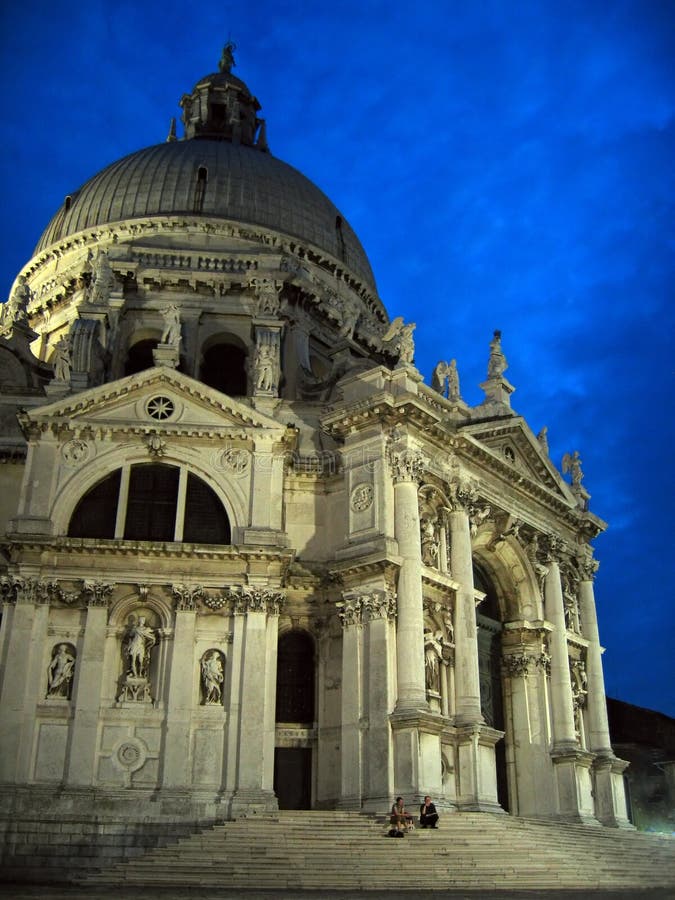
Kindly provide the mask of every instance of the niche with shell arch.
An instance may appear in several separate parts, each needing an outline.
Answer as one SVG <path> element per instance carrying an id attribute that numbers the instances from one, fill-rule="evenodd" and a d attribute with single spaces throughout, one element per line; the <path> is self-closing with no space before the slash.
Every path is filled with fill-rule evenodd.
<path id="1" fill-rule="evenodd" d="M 224 703 L 224 690 L 226 659 L 225 654 L 217 648 L 210 648 L 203 653 L 199 663 L 200 689 L 200 705 L 210 707 L 222 707 Z"/>

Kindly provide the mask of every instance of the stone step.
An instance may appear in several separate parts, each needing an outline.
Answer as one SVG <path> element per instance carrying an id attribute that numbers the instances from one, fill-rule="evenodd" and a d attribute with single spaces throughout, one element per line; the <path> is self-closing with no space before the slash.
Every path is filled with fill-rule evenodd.
<path id="1" fill-rule="evenodd" d="M 226 883 L 233 888 L 339 890 L 390 889 L 393 877 L 405 883 L 471 889 L 509 888 L 534 889 L 661 887 L 675 882 L 675 841 L 656 837 L 587 826 L 570 826 L 485 814 L 446 814 L 438 831 L 417 829 L 396 842 L 385 838 L 387 817 L 345 812 L 303 811 L 262 817 L 252 817 L 220 825 L 89 877 L 86 881 L 97 884 L 214 886 Z"/>

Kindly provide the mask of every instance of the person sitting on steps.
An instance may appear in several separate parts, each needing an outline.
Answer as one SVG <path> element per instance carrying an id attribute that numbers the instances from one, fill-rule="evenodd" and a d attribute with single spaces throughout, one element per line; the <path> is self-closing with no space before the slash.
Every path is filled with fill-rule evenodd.
<path id="1" fill-rule="evenodd" d="M 409 821 L 413 818 L 406 812 L 402 797 L 397 797 L 391 809 L 390 822 L 391 827 L 389 833 L 389 837 L 403 837 Z"/>
<path id="2" fill-rule="evenodd" d="M 428 827 L 436 829 L 439 816 L 433 803 L 430 796 L 426 795 L 423 803 L 420 807 L 420 824 L 423 829 Z"/>

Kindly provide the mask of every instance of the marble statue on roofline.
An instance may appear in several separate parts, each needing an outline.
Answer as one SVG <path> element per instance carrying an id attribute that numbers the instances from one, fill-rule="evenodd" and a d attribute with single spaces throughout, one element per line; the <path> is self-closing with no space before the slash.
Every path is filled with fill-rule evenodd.
<path id="1" fill-rule="evenodd" d="M 456 360 L 452 359 L 449 364 L 441 360 L 435 368 L 432 377 L 432 388 L 437 391 L 443 396 L 447 397 L 450 401 L 455 402 L 460 399 L 459 381 L 459 377 L 457 369 Z"/>
<path id="2" fill-rule="evenodd" d="M 382 344 L 391 346 L 384 348 L 398 355 L 399 364 L 408 365 L 413 365 L 415 349 L 413 334 L 416 327 L 415 323 L 404 324 L 403 317 L 398 316 L 394 319 L 382 339 Z"/>
<path id="3" fill-rule="evenodd" d="M 572 484 L 573 488 L 581 488 L 581 484 L 583 479 L 582 462 L 579 451 L 575 450 L 572 454 L 567 453 L 563 456 L 562 463 L 562 468 L 563 474 L 570 474 L 572 479 Z"/>
<path id="4" fill-rule="evenodd" d="M 495 330 L 493 334 L 493 338 L 490 344 L 490 355 L 488 365 L 488 379 L 500 378 L 509 366 L 501 348 L 501 330 Z"/>

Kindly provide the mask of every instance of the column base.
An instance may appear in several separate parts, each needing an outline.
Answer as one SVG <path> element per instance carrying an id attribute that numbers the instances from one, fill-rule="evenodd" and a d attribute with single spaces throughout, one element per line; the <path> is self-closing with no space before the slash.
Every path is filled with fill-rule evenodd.
<path id="1" fill-rule="evenodd" d="M 271 791 L 247 789 L 236 791 L 232 797 L 229 810 L 230 818 L 242 818 L 273 813 L 279 811 L 277 796 Z"/>
<path id="2" fill-rule="evenodd" d="M 637 829 L 629 822 L 623 774 L 629 764 L 624 760 L 619 759 L 610 753 L 597 755 L 593 763 L 592 768 L 596 817 L 603 826 L 633 830 Z"/>
<path id="3" fill-rule="evenodd" d="M 591 776 L 592 754 L 577 747 L 573 749 L 556 746 L 551 753 L 554 770 L 557 808 L 554 818 L 559 821 L 580 824 L 599 825 L 594 808 Z"/>
<path id="4" fill-rule="evenodd" d="M 500 813 L 504 812 L 497 798 L 497 787 L 495 745 L 505 734 L 483 724 L 474 724 L 456 727 L 456 750 L 458 763 L 457 782 L 458 788 L 456 803 L 458 810 Z"/>

